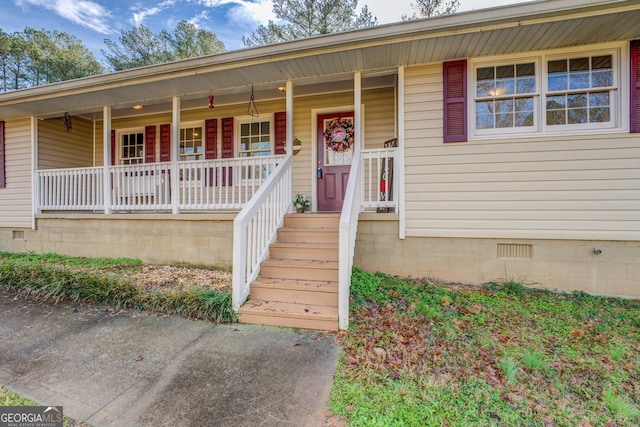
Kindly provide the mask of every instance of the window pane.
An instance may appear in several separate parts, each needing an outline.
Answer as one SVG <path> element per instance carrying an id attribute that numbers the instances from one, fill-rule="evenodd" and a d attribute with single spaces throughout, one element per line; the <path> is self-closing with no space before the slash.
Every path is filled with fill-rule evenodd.
<path id="1" fill-rule="evenodd" d="M 554 110 L 552 111 L 547 111 L 547 125 L 562 125 L 566 124 L 566 114 L 565 110 Z"/>
<path id="2" fill-rule="evenodd" d="M 512 79 L 497 80 L 496 85 L 496 91 L 495 95 L 498 96 L 507 95 L 511 95 L 515 93 L 515 81 Z"/>
<path id="3" fill-rule="evenodd" d="M 494 128 L 494 116 L 492 115 L 477 115 L 476 118 L 476 128 L 479 129 L 490 129 Z"/>
<path id="4" fill-rule="evenodd" d="M 515 126 L 518 127 L 533 126 L 534 122 L 534 117 L 533 112 L 523 112 L 521 113 L 516 113 L 515 116 Z"/>
<path id="5" fill-rule="evenodd" d="M 191 128 L 187 128 L 189 129 L 185 129 L 185 139 L 192 140 L 194 136 L 193 133 L 193 129 Z"/>
<path id="6" fill-rule="evenodd" d="M 261 125 L 261 133 L 264 134 L 269 134 L 269 122 L 262 122 Z"/>
<path id="7" fill-rule="evenodd" d="M 570 75 L 569 89 L 586 89 L 590 87 L 589 72 L 579 72 L 573 73 L 573 71 Z"/>
<path id="8" fill-rule="evenodd" d="M 547 98 L 546 107 L 548 110 L 555 109 L 562 109 L 566 107 L 566 97 L 564 96 L 550 96 L 548 97 Z"/>
<path id="9" fill-rule="evenodd" d="M 604 87 L 613 86 L 613 71 L 605 71 L 601 72 L 599 71 L 593 73 L 592 76 L 591 87 Z"/>
<path id="10" fill-rule="evenodd" d="M 534 107 L 534 103 L 533 98 L 521 98 L 515 100 L 515 111 L 533 111 Z"/>
<path id="11" fill-rule="evenodd" d="M 599 107 L 595 108 L 589 108 L 589 121 L 592 123 L 605 123 L 610 121 L 610 108 L 606 107 Z"/>
<path id="12" fill-rule="evenodd" d="M 587 98 L 586 94 L 577 94 L 573 95 L 567 95 L 567 104 L 569 108 L 586 107 L 587 105 Z"/>
<path id="13" fill-rule="evenodd" d="M 519 94 L 532 93 L 536 91 L 535 82 L 535 77 L 520 77 L 517 79 L 516 86 L 517 87 L 516 92 Z"/>
<path id="14" fill-rule="evenodd" d="M 259 134 L 260 132 L 260 124 L 259 122 L 255 122 L 250 124 L 251 130 L 251 134 L 254 135 Z"/>
<path id="15" fill-rule="evenodd" d="M 504 100 L 496 101 L 497 112 L 501 113 L 506 112 L 512 112 L 513 110 L 513 101 L 514 100 L 510 99 L 508 100 Z"/>
<path id="16" fill-rule="evenodd" d="M 589 96 L 589 105 L 593 107 L 594 106 L 608 106 L 609 104 L 609 93 L 607 92 L 598 92 L 594 93 L 590 93 Z"/>
<path id="17" fill-rule="evenodd" d="M 477 71 L 477 87 L 476 92 L 478 97 L 488 96 L 492 96 L 495 92 L 494 67 L 488 67 L 486 68 L 479 68 Z"/>
<path id="18" fill-rule="evenodd" d="M 494 105 L 493 107 L 494 102 L 492 101 L 484 101 L 480 102 L 476 102 L 476 113 L 479 114 L 490 114 L 494 113 Z"/>
<path id="19" fill-rule="evenodd" d="M 548 86 L 549 90 L 553 91 L 562 90 L 566 90 L 567 86 L 567 62 L 563 60 L 555 61 L 548 61 Z"/>
<path id="20" fill-rule="evenodd" d="M 242 137 L 249 136 L 250 134 L 250 128 L 248 123 L 245 123 L 241 124 L 241 135 Z"/>
<path id="21" fill-rule="evenodd" d="M 496 120 L 496 127 L 499 128 L 506 128 L 513 127 L 513 114 L 511 113 L 502 113 L 497 115 Z"/>
<path id="22" fill-rule="evenodd" d="M 515 77 L 514 70 L 514 66 L 512 65 L 509 65 L 505 66 L 498 66 L 496 69 L 496 74 L 498 79 L 511 78 Z"/>
<path id="23" fill-rule="evenodd" d="M 572 109 L 568 110 L 568 114 L 567 116 L 568 120 L 568 124 L 580 124 L 587 123 L 587 110 L 586 108 L 584 109 Z"/>
<path id="24" fill-rule="evenodd" d="M 571 74 L 572 73 L 576 71 L 588 71 L 589 69 L 589 58 L 576 58 L 574 59 L 570 59 L 569 64 Z"/>

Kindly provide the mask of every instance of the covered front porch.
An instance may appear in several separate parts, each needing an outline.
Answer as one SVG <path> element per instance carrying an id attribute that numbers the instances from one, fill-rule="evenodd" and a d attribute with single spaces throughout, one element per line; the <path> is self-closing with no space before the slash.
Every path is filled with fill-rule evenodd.
<path id="1" fill-rule="evenodd" d="M 316 79 L 250 86 L 211 90 L 212 95 L 197 93 L 103 106 L 99 109 L 32 118 L 34 160 L 33 181 L 34 222 L 50 219 L 80 218 L 96 227 L 102 216 L 111 226 L 128 218 L 141 218 L 159 228 L 154 219 L 188 216 L 190 222 L 198 216 L 233 218 L 232 258 L 234 279 L 233 302 L 236 311 L 246 301 L 277 236 L 286 215 L 294 209 L 292 201 L 295 194 L 303 193 L 311 200 L 307 213 L 337 211 L 335 271 L 340 273 L 335 282 L 340 327 L 347 327 L 349 285 L 359 213 L 366 211 L 398 214 L 400 210 L 400 149 L 398 142 L 398 69 L 364 76 L 360 73 L 328 79 L 319 84 Z M 337 121 L 353 138 L 335 151 L 327 139 Z M 206 255 L 208 247 L 205 239 L 195 250 Z M 211 252 L 210 265 L 217 265 L 215 252 Z M 298 289 L 287 293 L 298 295 Z"/>

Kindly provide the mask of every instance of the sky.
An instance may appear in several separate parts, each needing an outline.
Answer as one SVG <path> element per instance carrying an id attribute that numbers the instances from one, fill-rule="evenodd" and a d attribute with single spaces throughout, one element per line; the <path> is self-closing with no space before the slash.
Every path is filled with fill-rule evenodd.
<path id="1" fill-rule="evenodd" d="M 271 0 L 70 0 L 2 0 L 4 10 L 0 14 L 0 28 L 6 32 L 22 31 L 26 26 L 41 29 L 62 31 L 77 36 L 96 56 L 99 61 L 105 62 L 100 50 L 104 48 L 104 39 L 117 41 L 121 30 L 130 30 L 133 26 L 143 24 L 156 33 L 164 29 L 171 32 L 179 21 L 186 20 L 201 28 L 215 33 L 229 51 L 243 48 L 242 36 L 251 34 L 259 25 L 275 19 L 272 10 L 273 4 Z M 410 15 L 414 12 L 411 6 L 412 0 L 358 0 L 358 8 L 367 5 L 371 13 L 383 24 L 400 21 L 403 15 Z M 467 11 L 522 2 L 526 0 L 460 0 L 461 5 L 458 11 Z"/>

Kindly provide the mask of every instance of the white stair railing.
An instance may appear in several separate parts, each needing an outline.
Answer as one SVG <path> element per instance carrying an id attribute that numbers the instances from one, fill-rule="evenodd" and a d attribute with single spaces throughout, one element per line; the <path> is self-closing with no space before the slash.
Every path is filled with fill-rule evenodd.
<path id="1" fill-rule="evenodd" d="M 344 330 L 348 328 L 349 318 L 349 307 L 350 287 L 359 215 L 362 209 L 362 199 L 363 177 L 361 162 L 361 151 L 355 149 L 350 171 L 349 179 L 346 190 L 340 218 L 339 231 L 339 328 Z"/>
<path id="2" fill-rule="evenodd" d="M 233 280 L 232 303 L 233 309 L 237 312 L 249 295 L 251 282 L 255 280 L 260 270 L 260 264 L 267 256 L 270 244 L 275 240 L 278 228 L 282 225 L 284 217 L 291 206 L 292 186 L 292 155 L 287 155 L 247 203 L 234 220 L 233 251 Z"/>

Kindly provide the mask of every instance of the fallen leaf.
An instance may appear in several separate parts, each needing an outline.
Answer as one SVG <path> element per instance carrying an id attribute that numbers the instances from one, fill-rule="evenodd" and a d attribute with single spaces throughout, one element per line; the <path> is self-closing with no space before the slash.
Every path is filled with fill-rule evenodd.
<path id="1" fill-rule="evenodd" d="M 583 337 L 584 337 L 585 333 L 584 330 L 574 329 L 570 331 L 570 333 L 574 338 L 579 339 Z"/>
<path id="2" fill-rule="evenodd" d="M 139 355 L 133 360 L 136 361 L 141 361 L 145 358 L 141 355 Z"/>
<path id="3" fill-rule="evenodd" d="M 373 348 L 373 358 L 375 359 L 384 361 L 385 360 L 387 356 L 387 352 L 384 349 L 376 347 L 377 348 Z"/>

